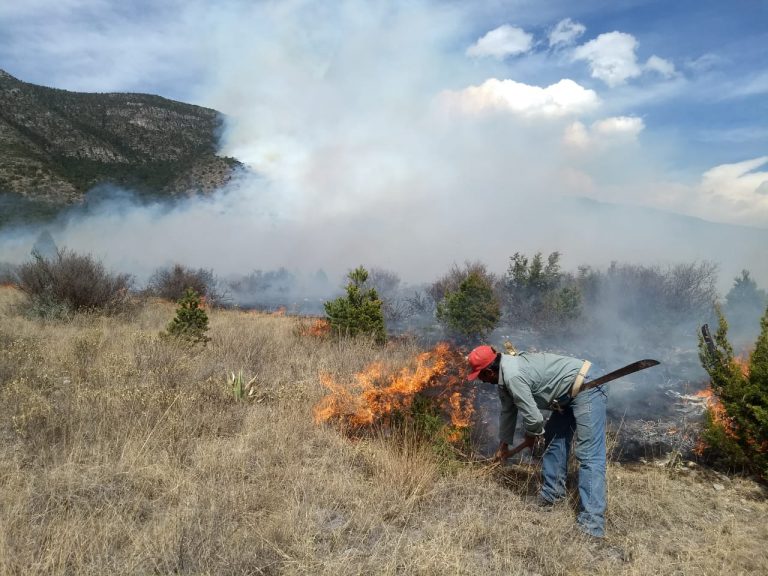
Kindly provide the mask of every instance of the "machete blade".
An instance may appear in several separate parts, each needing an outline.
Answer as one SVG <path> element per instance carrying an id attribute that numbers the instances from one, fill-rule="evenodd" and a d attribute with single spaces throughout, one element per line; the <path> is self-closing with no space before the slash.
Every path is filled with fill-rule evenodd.
<path id="1" fill-rule="evenodd" d="M 593 388 L 622 377 L 660 364 L 659 361 L 652 359 L 644 359 L 635 362 L 590 381 L 584 383 L 581 388 L 581 391 Z"/>

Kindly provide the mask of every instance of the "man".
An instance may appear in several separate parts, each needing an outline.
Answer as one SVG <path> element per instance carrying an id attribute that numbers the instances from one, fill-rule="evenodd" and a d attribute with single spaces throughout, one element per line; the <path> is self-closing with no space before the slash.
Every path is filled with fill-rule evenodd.
<path id="1" fill-rule="evenodd" d="M 603 538 L 605 526 L 606 488 L 605 476 L 606 470 L 606 396 L 599 386 L 578 394 L 590 365 L 589 361 L 546 353 L 501 354 L 489 346 L 479 346 L 469 354 L 468 360 L 471 370 L 468 379 L 497 384 L 501 405 L 499 427 L 500 444 L 496 456 L 500 461 L 510 456 L 509 446 L 513 441 L 518 411 L 520 412 L 525 430 L 525 445 L 532 448 L 538 439 L 546 444 L 542 465 L 542 486 L 539 498 L 539 505 L 549 506 L 566 497 L 565 485 L 569 452 L 575 434 L 575 455 L 579 463 L 578 485 L 580 500 L 580 509 L 577 522 L 582 531 L 594 537 Z M 545 426 L 541 409 L 553 410 Z"/>

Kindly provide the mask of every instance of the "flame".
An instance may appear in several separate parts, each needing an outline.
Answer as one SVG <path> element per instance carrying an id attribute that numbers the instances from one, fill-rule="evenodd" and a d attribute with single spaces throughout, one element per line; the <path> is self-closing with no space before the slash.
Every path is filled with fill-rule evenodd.
<path id="1" fill-rule="evenodd" d="M 273 311 L 270 315 L 280 317 L 285 316 L 286 312 L 286 307 L 284 306 L 280 306 L 280 307 Z"/>
<path id="2" fill-rule="evenodd" d="M 465 402 L 461 392 L 457 391 L 451 394 L 449 400 L 449 404 L 451 408 L 450 415 L 452 425 L 457 428 L 465 428 L 470 426 L 472 415 L 474 411 L 473 406 L 469 403 Z"/>
<path id="3" fill-rule="evenodd" d="M 731 418 L 727 414 L 724 406 L 712 389 L 709 387 L 696 393 L 694 396 L 705 399 L 707 408 L 712 419 L 715 424 L 721 426 L 728 436 L 735 439 L 738 437 L 735 425 Z M 701 439 L 693 451 L 697 454 L 702 455 L 707 447 Z"/>
<path id="4" fill-rule="evenodd" d="M 749 353 L 744 353 L 744 354 L 737 356 L 733 358 L 733 362 L 736 368 L 740 371 L 742 376 L 746 378 L 749 377 L 750 372 L 749 365 Z"/>
<path id="5" fill-rule="evenodd" d="M 710 387 L 697 393 L 695 396 L 706 399 L 707 408 L 714 423 L 722 427 L 726 434 L 732 438 L 738 440 L 741 436 L 733 420 L 728 416 L 724 407 L 720 400 Z M 752 352 L 747 351 L 732 358 L 732 368 L 738 370 L 743 378 L 749 378 L 750 374 L 749 360 Z M 764 441 L 759 444 L 753 437 L 745 437 L 746 443 L 759 453 L 764 453 L 768 452 L 768 441 Z M 701 455 L 707 447 L 703 441 L 699 441 L 699 443 L 694 450 L 697 454 Z"/>
<path id="6" fill-rule="evenodd" d="M 300 332 L 300 336 L 321 337 L 329 335 L 331 330 L 330 322 L 323 318 L 315 318 L 309 326 L 303 326 Z"/>
<path id="7" fill-rule="evenodd" d="M 370 426 L 377 422 L 385 421 L 391 414 L 409 408 L 417 394 L 428 390 L 434 392 L 441 407 L 448 414 L 451 424 L 457 429 L 467 428 L 471 423 L 473 408 L 473 398 L 457 389 L 463 382 L 464 358 L 445 343 L 440 343 L 434 349 L 418 354 L 409 365 L 393 372 L 387 372 L 381 362 L 372 363 L 362 371 L 354 375 L 352 385 L 343 385 L 328 374 L 320 374 L 321 383 L 329 392 L 313 409 L 316 424 L 334 420 L 354 428 Z"/>

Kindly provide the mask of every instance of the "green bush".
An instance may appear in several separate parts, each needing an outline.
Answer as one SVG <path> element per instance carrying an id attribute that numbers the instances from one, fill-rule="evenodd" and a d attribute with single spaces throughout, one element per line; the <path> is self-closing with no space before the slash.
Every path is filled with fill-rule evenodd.
<path id="1" fill-rule="evenodd" d="M 738 330 L 745 331 L 754 337 L 757 326 L 756 320 L 768 303 L 768 296 L 764 290 L 758 288 L 756 282 L 752 279 L 749 271 L 743 270 L 740 276 L 734 278 L 734 284 L 726 296 L 725 311 L 729 320 L 730 325 Z"/>
<path id="2" fill-rule="evenodd" d="M 346 297 L 340 297 L 334 300 L 325 302 L 324 306 L 331 329 L 335 334 L 353 336 L 364 334 L 372 335 L 378 343 L 383 343 L 386 339 L 385 323 L 382 307 L 382 302 L 374 288 L 366 288 L 365 284 L 368 279 L 368 273 L 364 267 L 360 266 L 348 274 L 349 282 L 346 287 Z"/>
<path id="3" fill-rule="evenodd" d="M 448 290 L 437 306 L 437 319 L 450 332 L 457 336 L 469 339 L 483 338 L 497 326 L 501 316 L 500 305 L 490 280 L 476 271 L 468 274 L 455 290 Z"/>
<path id="4" fill-rule="evenodd" d="M 559 252 L 554 252 L 549 255 L 545 264 L 541 253 L 536 253 L 530 260 L 522 254 L 516 252 L 510 259 L 510 263 L 504 279 L 504 299 L 506 315 L 514 325 L 531 326 L 543 331 L 564 330 L 582 315 L 582 297 L 580 289 L 572 277 L 561 272 L 559 262 L 560 256 Z"/>
<path id="5" fill-rule="evenodd" d="M 705 444 L 703 454 L 715 462 L 733 469 L 743 469 L 757 474 L 764 479 L 768 479 L 768 308 L 760 321 L 761 331 L 746 366 L 735 359 L 732 347 L 727 336 L 728 326 L 724 316 L 718 307 L 719 326 L 714 338 L 714 349 L 710 350 L 702 337 L 699 342 L 700 358 L 711 379 L 711 388 L 721 404 L 709 407 L 702 438 Z"/>
<path id="6" fill-rule="evenodd" d="M 208 317 L 206 312 L 201 306 L 201 300 L 199 295 L 193 289 L 188 288 L 183 296 L 178 302 L 178 306 L 176 310 L 176 315 L 169 324 L 166 330 L 166 334 L 192 343 L 202 343 L 204 344 L 210 340 L 206 334 L 208 327 Z"/>

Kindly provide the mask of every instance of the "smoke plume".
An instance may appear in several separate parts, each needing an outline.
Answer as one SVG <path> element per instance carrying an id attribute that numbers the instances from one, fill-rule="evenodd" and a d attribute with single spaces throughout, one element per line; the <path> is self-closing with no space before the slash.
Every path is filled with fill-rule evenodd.
<path id="1" fill-rule="evenodd" d="M 59 246 L 94 254 L 116 269 L 147 276 L 154 268 L 174 262 L 213 269 L 220 275 L 283 267 L 313 272 L 322 268 L 334 279 L 359 263 L 395 270 L 408 282 L 430 281 L 457 261 L 480 260 L 502 273 L 512 252 L 562 251 L 566 269 L 585 262 L 599 267 L 615 260 L 663 264 L 683 260 L 711 260 L 720 263 L 724 287 L 744 267 L 762 284 L 768 283 L 768 265 L 764 255 L 768 230 L 698 220 L 717 211 L 705 197 L 685 204 L 700 189 L 695 176 L 681 182 L 665 174 L 641 119 L 609 103 L 609 96 L 567 78 L 528 84 L 497 59 L 468 58 L 465 52 L 484 32 L 467 28 L 464 9 L 450 2 L 369 2 L 296 0 L 287 2 L 225 3 L 215 10 L 194 2 L 181 8 L 180 24 L 169 29 L 201 39 L 192 52 L 199 60 L 199 103 L 221 110 L 228 117 L 220 152 L 240 158 L 250 169 L 210 197 L 186 199 L 172 204 L 135 202 L 126 190 L 63 216 L 50 230 Z M 40 230 L 18 228 L 2 232 L 2 261 L 25 260 Z M 678 216 L 652 208 L 664 205 L 660 198 L 690 216 Z"/>

